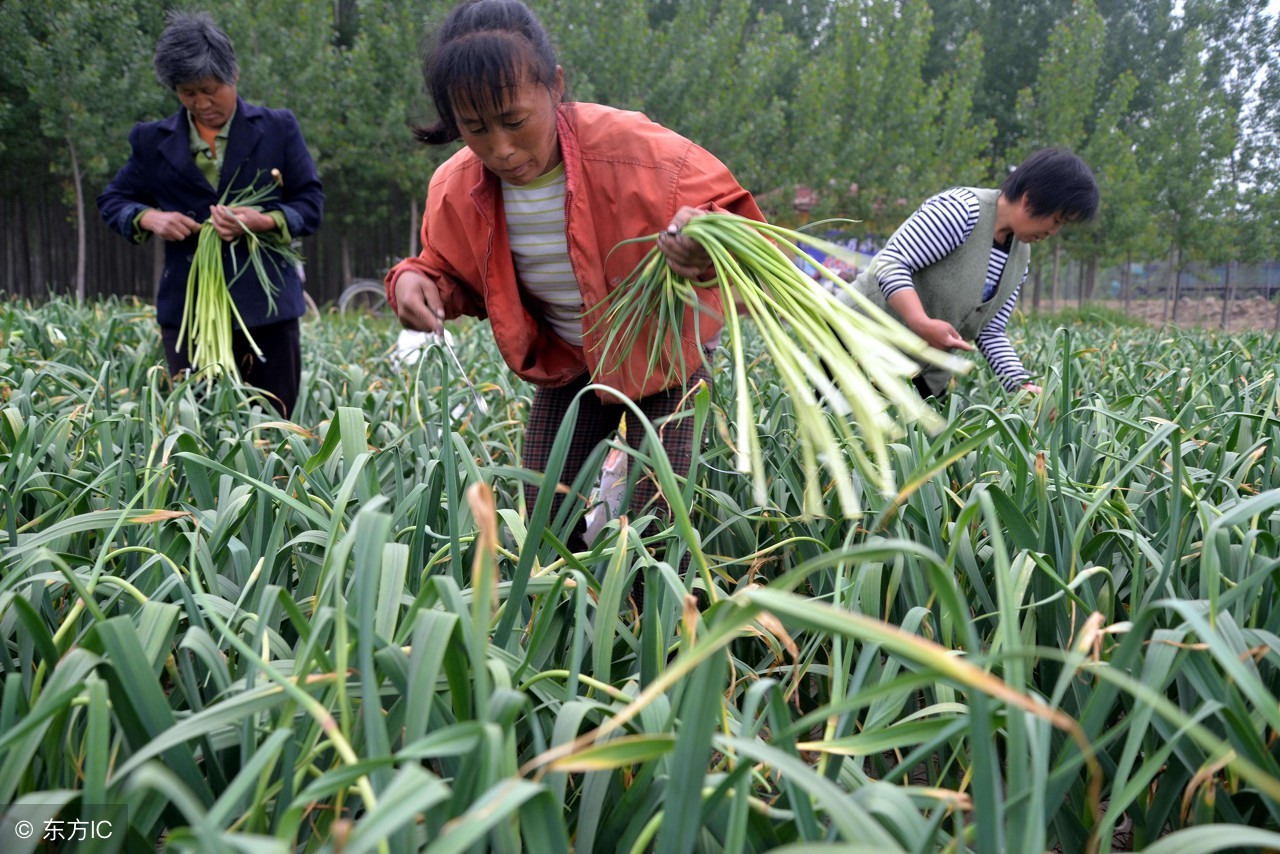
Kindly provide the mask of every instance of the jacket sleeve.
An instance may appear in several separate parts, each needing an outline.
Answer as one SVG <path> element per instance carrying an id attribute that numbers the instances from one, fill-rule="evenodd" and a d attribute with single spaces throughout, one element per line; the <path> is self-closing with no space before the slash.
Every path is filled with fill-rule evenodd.
<path id="1" fill-rule="evenodd" d="M 97 205 L 108 227 L 130 240 L 135 240 L 134 221 L 138 214 L 149 208 L 158 206 L 147 177 L 152 170 L 148 169 L 145 162 L 150 153 L 142 138 L 144 134 L 142 125 L 135 125 L 129 135 L 131 150 L 129 159 L 97 198 Z"/>
<path id="2" fill-rule="evenodd" d="M 434 281 L 441 299 L 447 320 L 465 315 L 483 318 L 487 316 L 483 298 L 468 288 L 446 259 L 433 245 L 429 226 L 432 218 L 445 216 L 444 212 L 432 209 L 430 192 L 425 204 L 420 234 L 422 249 L 419 255 L 403 259 L 390 270 L 384 280 L 386 296 L 393 311 L 397 310 L 395 284 L 399 277 L 407 271 L 414 271 Z"/>
<path id="3" fill-rule="evenodd" d="M 279 129 L 283 136 L 284 161 L 282 171 L 283 188 L 280 201 L 275 206 L 267 205 L 264 210 L 279 210 L 284 217 L 291 237 L 301 237 L 316 233 L 320 227 L 323 215 L 324 193 L 314 162 L 303 138 L 298 121 L 290 110 L 279 110 Z"/>
<path id="4" fill-rule="evenodd" d="M 397 310 L 395 291 L 396 282 L 401 275 L 408 271 L 418 272 L 435 282 L 445 311 L 445 319 L 452 319 L 465 315 L 483 318 L 487 316 L 482 301 L 478 299 L 456 279 L 449 275 L 441 272 L 441 268 L 430 260 L 431 253 L 425 249 L 420 255 L 403 259 L 390 270 L 384 279 L 384 286 L 387 299 L 393 310 Z"/>
<path id="5" fill-rule="evenodd" d="M 684 206 L 722 213 L 731 213 L 764 222 L 764 217 L 752 195 L 740 185 L 728 168 L 710 152 L 693 143 L 689 143 L 689 148 L 685 162 L 681 170 L 672 212 Z"/>

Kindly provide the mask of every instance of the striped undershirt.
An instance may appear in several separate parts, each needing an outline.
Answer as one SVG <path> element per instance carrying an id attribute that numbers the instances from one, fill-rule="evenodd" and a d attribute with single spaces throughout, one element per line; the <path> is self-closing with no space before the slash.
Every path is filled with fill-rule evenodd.
<path id="1" fill-rule="evenodd" d="M 952 188 L 927 199 L 892 237 L 877 256 L 876 275 L 883 294 L 888 297 L 904 288 L 914 288 L 912 273 L 934 264 L 960 247 L 970 236 L 979 218 L 980 204 L 976 196 L 966 188 Z M 975 339 L 975 343 L 1007 390 L 1013 391 L 1027 381 L 1029 375 L 1008 338 L 1007 324 L 1028 275 L 1024 270 L 1021 282 Z M 985 276 L 984 301 L 994 296 L 1008 259 L 1008 250 L 993 244 Z"/>
<path id="2" fill-rule="evenodd" d="M 583 299 L 568 256 L 565 219 L 565 170 L 562 162 L 555 169 L 526 184 L 518 186 L 501 182 L 508 235 L 518 278 L 523 290 L 540 303 L 545 320 L 557 334 L 572 345 L 582 346 L 582 323 Z"/>

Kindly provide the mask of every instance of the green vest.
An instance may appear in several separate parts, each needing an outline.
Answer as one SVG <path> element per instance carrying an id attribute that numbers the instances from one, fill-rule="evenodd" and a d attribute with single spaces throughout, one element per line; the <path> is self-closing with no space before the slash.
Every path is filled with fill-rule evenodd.
<path id="1" fill-rule="evenodd" d="M 980 211 L 976 225 L 967 240 L 958 248 L 934 264 L 912 274 L 915 289 L 925 311 L 930 317 L 950 322 L 964 339 L 972 342 L 1019 286 L 1029 265 L 1030 248 L 1013 237 L 1008 258 L 997 288 L 992 297 L 984 302 L 982 297 L 994 239 L 997 202 L 1001 192 L 996 189 L 967 188 L 979 199 Z M 878 263 L 874 263 L 853 282 L 858 291 L 897 318 L 887 304 L 875 274 Z M 951 378 L 951 373 L 937 366 L 923 365 L 922 374 L 927 387 L 937 396 L 945 389 Z"/>

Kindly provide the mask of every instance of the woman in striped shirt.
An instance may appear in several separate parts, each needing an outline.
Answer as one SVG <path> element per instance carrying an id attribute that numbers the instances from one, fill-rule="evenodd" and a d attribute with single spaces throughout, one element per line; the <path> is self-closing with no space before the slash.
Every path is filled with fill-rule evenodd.
<path id="1" fill-rule="evenodd" d="M 885 307 L 931 346 L 944 350 L 972 350 L 971 339 L 1009 392 L 1021 388 L 1040 392 L 1009 340 L 1006 327 L 1027 275 L 1030 257 L 1029 245 L 1056 234 L 1064 223 L 1088 221 L 1095 215 L 1100 199 L 1091 169 L 1073 152 L 1050 148 L 1033 153 L 1009 175 L 998 190 L 956 187 L 932 196 L 895 231 L 868 271 L 855 284 L 863 294 Z M 925 368 L 915 379 L 922 396 L 943 396 L 951 375 L 937 368 Z"/>

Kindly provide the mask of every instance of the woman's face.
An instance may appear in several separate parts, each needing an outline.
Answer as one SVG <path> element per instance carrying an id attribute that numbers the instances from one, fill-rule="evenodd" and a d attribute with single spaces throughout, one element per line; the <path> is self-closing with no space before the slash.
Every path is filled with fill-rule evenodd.
<path id="1" fill-rule="evenodd" d="M 1019 241 L 1023 243 L 1034 243 L 1056 235 L 1066 220 L 1060 212 L 1048 215 L 1038 216 L 1033 212 L 1029 199 L 1024 195 L 1016 205 L 1012 222 L 1012 228 Z"/>
<path id="2" fill-rule="evenodd" d="M 557 134 L 556 109 L 564 93 L 563 70 L 557 67 L 555 84 L 552 88 L 526 80 L 518 87 L 508 90 L 504 101 L 495 106 L 478 106 L 465 102 L 454 102 L 453 109 L 462 140 L 481 160 L 485 166 L 503 180 L 514 185 L 525 185 L 560 165 L 561 157 Z"/>
<path id="3" fill-rule="evenodd" d="M 231 118 L 235 111 L 237 90 L 235 83 L 226 83 L 211 77 L 200 81 L 183 83 L 175 87 L 175 91 L 181 103 L 201 125 L 217 130 L 222 128 Z"/>

